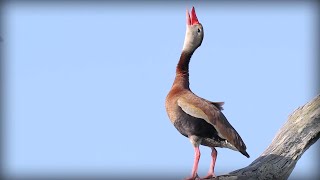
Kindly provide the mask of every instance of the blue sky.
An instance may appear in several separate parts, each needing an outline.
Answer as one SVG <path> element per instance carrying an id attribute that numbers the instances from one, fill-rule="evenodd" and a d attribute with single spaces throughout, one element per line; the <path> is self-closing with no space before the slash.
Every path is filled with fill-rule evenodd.
<path id="1" fill-rule="evenodd" d="M 189 140 L 179 134 L 167 117 L 164 106 L 165 97 L 171 87 L 175 74 L 175 69 L 183 44 L 185 29 L 185 12 L 187 7 L 195 6 L 199 21 L 203 24 L 205 35 L 203 43 L 193 56 L 190 65 L 190 75 L 191 89 L 200 96 L 213 101 L 225 101 L 224 112 L 229 121 L 237 130 L 245 141 L 251 158 L 247 159 L 239 153 L 226 149 L 218 149 L 218 157 L 216 165 L 216 174 L 220 175 L 248 165 L 264 151 L 292 111 L 309 101 L 319 92 L 316 86 L 316 9 L 314 3 L 214 3 L 186 2 L 161 4 L 157 3 L 83 3 L 57 4 L 51 3 L 7 3 L 4 9 L 4 48 L 5 56 L 4 77 L 5 131 L 4 148 L 5 156 L 4 163 L 5 173 L 13 175 L 40 174 L 104 174 L 116 176 L 166 174 L 173 175 L 179 179 L 189 175 L 192 167 L 194 152 Z M 313 176 L 319 166 L 315 159 L 318 142 L 307 151 L 299 161 L 291 177 L 304 176 Z M 210 159 L 210 148 L 201 147 L 202 154 L 199 166 L 199 175 L 205 175 L 209 167 Z"/>

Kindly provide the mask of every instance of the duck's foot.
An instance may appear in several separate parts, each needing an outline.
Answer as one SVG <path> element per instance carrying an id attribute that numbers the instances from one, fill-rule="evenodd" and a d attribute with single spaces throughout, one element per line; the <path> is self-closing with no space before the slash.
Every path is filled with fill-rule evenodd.
<path id="1" fill-rule="evenodd" d="M 208 175 L 200 179 L 210 179 L 217 176 L 213 173 L 212 174 L 208 174 Z"/>
<path id="2" fill-rule="evenodd" d="M 199 178 L 198 174 L 193 175 L 195 176 L 188 177 L 183 180 L 200 180 L 200 176 Z"/>

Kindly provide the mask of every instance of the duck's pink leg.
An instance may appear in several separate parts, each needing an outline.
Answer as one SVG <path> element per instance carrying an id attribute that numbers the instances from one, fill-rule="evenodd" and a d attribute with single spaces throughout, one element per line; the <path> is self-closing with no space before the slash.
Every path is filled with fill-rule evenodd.
<path id="1" fill-rule="evenodd" d="M 195 154 L 194 163 L 193 165 L 191 177 L 185 179 L 188 180 L 194 180 L 199 177 L 197 173 L 199 160 L 200 158 L 200 154 L 201 156 L 200 152 L 199 147 L 200 146 L 195 147 Z"/>
<path id="2" fill-rule="evenodd" d="M 215 148 L 214 147 L 210 148 L 212 149 L 212 154 L 211 152 L 212 160 L 210 166 L 210 168 L 208 172 L 208 173 L 209 174 L 202 179 L 206 179 L 210 178 L 215 177 L 214 170 L 217 156 L 217 152 Z"/>

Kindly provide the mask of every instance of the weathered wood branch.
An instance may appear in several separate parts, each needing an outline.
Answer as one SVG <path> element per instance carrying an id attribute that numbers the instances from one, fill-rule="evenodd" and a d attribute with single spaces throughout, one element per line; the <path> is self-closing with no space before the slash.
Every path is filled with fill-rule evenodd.
<path id="1" fill-rule="evenodd" d="M 257 179 L 261 180 L 274 179 L 287 179 L 293 170 L 297 162 L 306 150 L 319 139 L 320 135 L 320 95 L 319 95 L 303 106 L 294 111 L 288 118 L 287 122 L 283 126 L 276 135 L 272 142 L 269 146 L 259 157 L 246 167 L 233 171 L 226 175 L 222 175 L 215 178 L 210 178 L 213 180 L 217 179 L 221 180 L 246 179 Z"/>

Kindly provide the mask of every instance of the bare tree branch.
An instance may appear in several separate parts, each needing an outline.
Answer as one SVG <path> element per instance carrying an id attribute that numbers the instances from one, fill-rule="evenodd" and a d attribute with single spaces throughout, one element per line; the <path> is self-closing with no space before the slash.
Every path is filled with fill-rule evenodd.
<path id="1" fill-rule="evenodd" d="M 227 175 L 223 175 L 211 179 L 227 180 L 240 179 L 257 179 L 261 180 L 274 179 L 287 179 L 293 170 L 297 162 L 306 150 L 319 139 L 320 135 L 320 94 L 303 106 L 294 111 L 288 118 L 287 122 L 283 126 L 276 135 L 272 142 L 266 150 L 255 160 L 248 166 L 231 172 Z"/>

